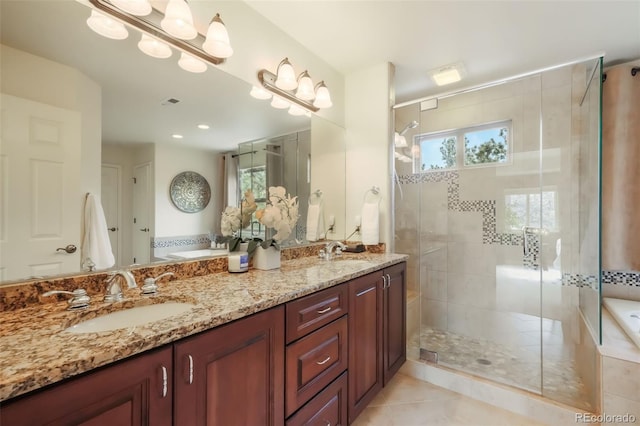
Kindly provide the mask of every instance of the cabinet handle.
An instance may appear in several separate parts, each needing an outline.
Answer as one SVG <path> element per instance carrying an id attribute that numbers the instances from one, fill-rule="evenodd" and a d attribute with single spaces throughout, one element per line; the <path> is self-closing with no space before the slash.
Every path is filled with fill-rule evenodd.
<path id="1" fill-rule="evenodd" d="M 163 398 L 167 396 L 168 386 L 168 377 L 167 370 L 165 366 L 161 366 L 162 372 L 162 396 Z"/>
<path id="2" fill-rule="evenodd" d="M 188 355 L 189 363 L 189 376 L 188 383 L 191 384 L 193 383 L 193 371 L 194 367 L 193 364 L 193 359 L 191 355 Z"/>
<path id="3" fill-rule="evenodd" d="M 323 365 L 327 363 L 331 358 L 331 356 L 328 356 L 325 360 L 318 362 L 317 360 L 316 364 L 319 365 Z"/>
<path id="4" fill-rule="evenodd" d="M 322 314 L 327 312 L 331 310 L 333 308 L 330 306 L 324 309 L 320 310 L 317 311 L 318 314 Z"/>
<path id="5" fill-rule="evenodd" d="M 387 287 L 388 289 L 391 285 L 391 278 L 389 274 L 386 274 L 387 280 Z"/>
<path id="6" fill-rule="evenodd" d="M 387 280 L 386 275 L 382 275 L 383 283 L 383 290 L 387 288 Z"/>

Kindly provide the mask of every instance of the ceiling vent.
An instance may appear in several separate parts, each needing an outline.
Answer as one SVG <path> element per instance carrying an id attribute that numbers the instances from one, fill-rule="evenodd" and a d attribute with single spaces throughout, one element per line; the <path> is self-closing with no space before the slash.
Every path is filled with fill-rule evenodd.
<path id="1" fill-rule="evenodd" d="M 169 105 L 176 104 L 180 102 L 181 101 L 175 98 L 170 97 L 161 101 L 161 105 Z"/>

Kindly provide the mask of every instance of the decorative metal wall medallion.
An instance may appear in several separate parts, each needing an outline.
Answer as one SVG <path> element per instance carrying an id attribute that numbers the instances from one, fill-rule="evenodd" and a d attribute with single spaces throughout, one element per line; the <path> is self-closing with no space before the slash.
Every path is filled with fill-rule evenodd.
<path id="1" fill-rule="evenodd" d="M 194 213 L 203 210 L 209 203 L 211 195 L 210 187 L 206 179 L 201 175 L 195 172 L 187 171 L 178 174 L 173 179 L 170 185 L 170 196 L 173 203 L 179 210 L 189 213 Z"/>

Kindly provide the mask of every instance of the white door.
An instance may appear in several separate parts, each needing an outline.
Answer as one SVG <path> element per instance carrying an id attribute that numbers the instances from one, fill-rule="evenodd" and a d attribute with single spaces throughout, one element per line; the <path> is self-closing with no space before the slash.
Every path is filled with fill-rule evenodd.
<path id="1" fill-rule="evenodd" d="M 150 263 L 150 201 L 151 163 L 146 163 L 140 165 L 134 166 L 133 175 L 133 211 L 134 215 L 133 222 L 133 263 L 142 264 Z"/>
<path id="2" fill-rule="evenodd" d="M 81 216 L 85 195 L 80 193 L 81 118 L 80 113 L 0 93 L 1 116 L 0 165 L 0 195 L 2 203 L 0 210 L 0 267 L 3 280 L 12 280 L 30 277 L 41 277 L 80 270 L 80 246 Z M 64 251 L 68 246 L 70 253 Z M 74 252 L 70 246 L 77 248 Z"/>
<path id="3" fill-rule="evenodd" d="M 115 165 L 103 164 L 101 176 L 101 201 L 104 212 L 108 230 L 111 247 L 115 258 L 115 265 L 122 265 L 120 256 L 121 250 L 120 244 L 121 214 L 120 188 L 121 186 L 121 166 Z"/>

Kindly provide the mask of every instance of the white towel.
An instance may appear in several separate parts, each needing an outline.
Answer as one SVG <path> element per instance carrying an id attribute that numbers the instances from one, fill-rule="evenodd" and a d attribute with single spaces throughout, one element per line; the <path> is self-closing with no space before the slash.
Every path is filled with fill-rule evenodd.
<path id="1" fill-rule="evenodd" d="M 364 203 L 362 208 L 361 219 L 361 229 L 360 229 L 363 245 L 374 245 L 379 243 L 379 202 L 377 201 L 373 203 Z"/>
<path id="2" fill-rule="evenodd" d="M 82 262 L 85 263 L 88 257 L 95 265 L 95 269 L 106 269 L 112 267 L 115 263 L 115 261 L 110 242 L 108 232 L 106 221 L 102 207 L 98 199 L 92 194 L 88 194 L 85 201 L 84 218 L 84 233 L 82 247 Z"/>
<path id="3" fill-rule="evenodd" d="M 321 203 L 317 204 L 308 205 L 307 220 L 306 239 L 309 241 L 316 241 L 320 239 L 322 232 L 324 232 L 324 215 L 322 205 Z"/>

